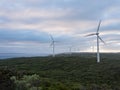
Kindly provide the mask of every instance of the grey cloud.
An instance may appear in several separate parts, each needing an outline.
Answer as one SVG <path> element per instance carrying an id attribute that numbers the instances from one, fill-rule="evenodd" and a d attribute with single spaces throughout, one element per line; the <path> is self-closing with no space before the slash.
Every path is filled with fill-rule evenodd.
<path id="1" fill-rule="evenodd" d="M 40 10 L 38 9 L 43 9 L 49 12 L 49 13 L 53 13 L 48 11 L 52 10 L 56 13 L 61 14 L 61 11 L 65 12 L 70 11 L 65 15 L 57 17 L 48 17 L 50 18 L 36 17 L 25 18 L 21 19 L 17 18 L 16 17 L 15 22 L 19 22 L 25 24 L 33 24 L 42 23 L 45 21 L 49 21 L 49 22 L 53 20 L 66 22 L 66 21 L 70 23 L 73 21 L 84 21 L 95 22 L 99 21 L 99 19 L 107 20 L 110 19 L 120 19 L 119 14 L 120 13 L 115 10 L 116 11 L 111 11 L 110 9 L 115 7 L 116 9 L 119 8 L 120 8 L 119 4 L 120 2 L 119 0 L 91 0 L 47 0 L 29 0 L 23 0 L 9 3 L 8 0 L 2 0 L 0 4 L 0 8 L 1 12 L 5 10 L 6 11 L 8 11 L 8 14 L 12 12 L 25 10 L 30 9 L 35 9 Z M 0 29 L 0 40 L 2 41 L 1 44 L 4 41 L 10 41 L 8 42 L 18 41 L 22 42 L 27 41 L 35 42 L 50 43 L 50 38 L 48 33 L 46 32 L 42 32 L 42 29 L 40 28 L 39 32 L 35 30 L 18 30 L 4 29 Z M 96 23 L 94 27 L 91 28 L 87 27 L 84 29 L 79 30 L 79 28 L 76 30 L 74 30 L 74 33 L 76 37 L 74 37 L 71 35 L 57 35 L 54 37 L 54 39 L 60 42 L 56 44 L 62 47 L 63 49 L 66 44 L 66 47 L 73 45 L 76 47 L 80 47 L 81 51 L 84 48 L 90 48 L 91 44 L 90 44 L 89 40 L 96 40 L 96 37 L 93 37 L 87 38 L 80 36 L 81 37 L 77 37 L 78 34 L 85 34 L 89 33 L 96 32 L 97 27 L 98 23 Z M 114 34 L 106 33 L 116 30 L 118 33 L 120 28 L 119 25 L 120 23 L 112 23 L 106 26 L 101 26 L 100 30 L 101 34 L 101 37 L 105 40 L 109 42 L 110 41 L 114 41 L 119 42 L 120 37 L 119 34 Z M 9 19 L 10 16 L 0 15 L 0 22 L 1 24 L 5 23 L 9 23 L 14 22 L 14 20 L 13 19 Z M 26 50 L 30 50 L 31 48 L 36 50 L 35 48 L 31 47 Z M 120 48 L 117 46 L 119 45 L 115 45 L 119 50 Z M 108 14 L 108 17 L 105 17 L 106 14 Z M 109 49 L 109 50 L 112 49 L 112 45 Z M 43 50 L 44 51 L 43 47 L 41 50 L 42 51 Z M 57 50 L 56 52 L 60 51 L 57 49 L 56 49 Z M 48 49 L 47 47 L 46 51 L 47 53 L 47 49 Z M 103 32 L 103 36 L 102 34 Z"/>
<path id="2" fill-rule="evenodd" d="M 101 29 L 104 31 L 108 31 L 117 30 L 119 33 L 120 27 L 120 21 L 119 23 L 117 22 L 118 23 L 113 23 L 106 26 L 102 26 Z"/>
<path id="3" fill-rule="evenodd" d="M 0 40 L 3 41 L 12 41 L 10 42 L 15 41 L 26 41 L 37 42 L 41 42 L 45 43 L 49 42 L 48 34 L 44 32 L 40 32 L 32 30 L 11 30 L 1 29 L 0 32 Z"/>

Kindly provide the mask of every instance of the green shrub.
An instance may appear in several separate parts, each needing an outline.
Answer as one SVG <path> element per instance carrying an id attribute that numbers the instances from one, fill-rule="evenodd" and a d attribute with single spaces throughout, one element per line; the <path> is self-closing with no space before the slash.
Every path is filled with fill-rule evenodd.
<path id="1" fill-rule="evenodd" d="M 14 83 L 10 78 L 13 74 L 13 72 L 7 69 L 0 69 L 0 90 L 16 90 L 14 89 L 15 85 Z"/>
<path id="2" fill-rule="evenodd" d="M 28 76 L 24 75 L 22 79 L 21 77 L 20 81 L 19 79 L 17 80 L 15 76 L 11 77 L 11 81 L 12 79 L 16 85 L 16 90 L 31 90 L 29 89 L 33 90 L 32 89 L 36 90 L 34 89 L 39 90 L 40 82 L 39 75 L 33 74 L 35 75 Z"/>

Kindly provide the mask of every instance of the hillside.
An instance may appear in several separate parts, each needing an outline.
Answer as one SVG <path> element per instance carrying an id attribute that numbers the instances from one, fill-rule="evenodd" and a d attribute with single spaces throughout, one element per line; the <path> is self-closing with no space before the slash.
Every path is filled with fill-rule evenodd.
<path id="1" fill-rule="evenodd" d="M 95 84 L 98 85 L 106 85 L 112 88 L 119 88 L 115 90 L 120 90 L 120 55 L 119 53 L 117 54 L 102 54 L 102 59 L 100 63 L 96 63 L 96 57 L 91 55 L 85 54 L 80 56 L 80 55 L 67 56 L 63 55 L 58 55 L 57 57 L 53 58 L 49 56 L 50 57 L 42 57 L 20 58 L 15 58 L 4 60 L 0 60 L 0 67 L 3 68 L 8 68 L 13 70 L 18 71 L 30 72 L 35 73 L 40 75 L 40 77 L 54 79 L 52 80 L 58 81 L 64 83 L 68 83 L 66 82 L 73 83 L 79 83 L 86 86 L 87 85 Z"/>

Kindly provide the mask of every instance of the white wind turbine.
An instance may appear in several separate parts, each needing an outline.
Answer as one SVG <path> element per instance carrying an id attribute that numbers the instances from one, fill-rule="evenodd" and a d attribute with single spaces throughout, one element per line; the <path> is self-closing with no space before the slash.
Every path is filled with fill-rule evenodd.
<path id="1" fill-rule="evenodd" d="M 94 40 L 90 41 L 91 48 L 91 52 L 94 53 L 95 49 L 94 51 L 95 47 L 94 46 L 94 41 L 92 41 Z"/>
<path id="2" fill-rule="evenodd" d="M 72 50 L 73 46 L 70 46 L 69 49 L 69 54 L 71 55 L 72 54 Z"/>
<path id="3" fill-rule="evenodd" d="M 98 25 L 97 32 L 95 33 L 89 34 L 85 36 L 91 36 L 96 35 L 97 37 L 97 60 L 98 64 L 100 62 L 100 58 L 99 45 L 99 40 L 101 40 L 105 45 L 105 43 L 101 38 L 99 35 L 99 29 L 101 24 L 101 20 L 100 20 Z"/>
<path id="4" fill-rule="evenodd" d="M 51 46 L 52 46 L 53 52 L 52 56 L 55 57 L 55 42 L 56 42 L 53 37 L 54 36 L 50 35 L 51 41 L 50 47 Z"/>

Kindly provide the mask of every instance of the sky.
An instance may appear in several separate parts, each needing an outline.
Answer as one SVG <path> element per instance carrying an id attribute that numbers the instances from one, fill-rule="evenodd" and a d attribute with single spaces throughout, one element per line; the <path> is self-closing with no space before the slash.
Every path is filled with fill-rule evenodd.
<path id="1" fill-rule="evenodd" d="M 69 51 L 71 47 L 72 52 L 93 52 L 93 48 L 94 46 L 94 51 L 96 51 L 96 36 L 86 37 L 84 36 L 91 33 L 96 33 L 97 28 L 98 26 L 99 20 L 103 20 L 102 21 L 100 29 L 100 37 L 106 42 L 105 46 L 101 41 L 100 44 L 100 51 L 103 52 L 120 52 L 120 0 L 0 0 L 0 53 L 23 53 L 30 54 L 28 53 L 41 55 L 46 54 L 51 54 L 52 52 L 52 47 L 50 46 L 51 40 L 50 36 L 51 34 L 56 42 L 55 45 L 55 51 L 56 53 L 60 53 L 69 52 Z"/>

